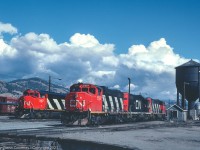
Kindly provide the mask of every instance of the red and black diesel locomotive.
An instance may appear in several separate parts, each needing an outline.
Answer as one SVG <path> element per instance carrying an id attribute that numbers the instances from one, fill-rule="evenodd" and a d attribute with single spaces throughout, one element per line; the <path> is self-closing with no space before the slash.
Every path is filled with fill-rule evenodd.
<path id="1" fill-rule="evenodd" d="M 65 100 L 66 94 L 63 94 L 45 91 L 40 91 L 28 89 L 23 92 L 23 96 L 20 97 L 18 101 L 18 105 L 16 109 L 16 117 L 21 118 L 60 118 L 61 114 L 61 112 L 65 110 Z"/>
<path id="2" fill-rule="evenodd" d="M 159 100 L 154 99 L 150 98 L 145 98 L 141 95 L 135 95 L 127 93 L 122 92 L 118 90 L 110 89 L 104 86 L 100 86 L 89 84 L 78 83 L 71 86 L 70 91 L 67 95 L 65 99 L 65 103 L 66 111 L 63 112 L 61 118 L 61 122 L 65 124 L 77 124 L 81 125 L 90 124 L 118 123 L 123 122 L 127 122 L 139 120 L 147 120 L 164 119 L 166 112 L 165 103 Z"/>

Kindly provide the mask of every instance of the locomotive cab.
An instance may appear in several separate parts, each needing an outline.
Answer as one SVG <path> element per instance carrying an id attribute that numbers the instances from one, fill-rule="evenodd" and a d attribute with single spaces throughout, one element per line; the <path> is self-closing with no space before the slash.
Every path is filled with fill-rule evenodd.
<path id="1" fill-rule="evenodd" d="M 39 98 L 40 97 L 40 93 L 38 91 L 27 89 L 29 90 L 27 90 L 23 92 L 23 96 L 27 96 L 38 97 Z"/>
<path id="2" fill-rule="evenodd" d="M 46 101 L 46 95 L 45 97 L 41 97 L 39 92 L 35 90 L 27 89 L 27 90 L 23 92 L 23 96 L 21 96 L 19 100 L 19 105 L 20 103 L 19 107 L 25 109 L 34 109 L 43 110 L 45 109 L 47 104 Z"/>
<path id="3" fill-rule="evenodd" d="M 91 110 L 89 111 L 96 112 L 101 112 L 102 110 L 102 89 L 99 87 L 91 84 L 87 84 L 79 83 L 77 84 L 75 84 L 70 87 L 70 92 L 66 97 L 66 101 L 65 106 L 66 104 L 66 110 L 69 111 L 76 111 L 81 112 Z"/>

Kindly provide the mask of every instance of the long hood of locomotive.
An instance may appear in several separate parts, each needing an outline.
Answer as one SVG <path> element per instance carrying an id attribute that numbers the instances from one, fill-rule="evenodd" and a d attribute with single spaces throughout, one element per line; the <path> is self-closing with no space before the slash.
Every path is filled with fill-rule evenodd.
<path id="1" fill-rule="evenodd" d="M 47 110 L 45 109 L 52 110 L 65 110 L 65 99 L 63 98 L 52 96 L 48 96 L 48 98 L 41 98 L 29 96 L 22 96 L 20 99 L 19 103 L 19 107 L 24 109 L 28 109 L 43 110 Z"/>
<path id="2" fill-rule="evenodd" d="M 48 96 L 47 101 L 47 109 L 54 110 L 65 110 L 65 101 L 64 97 L 58 97 L 52 96 Z"/>
<path id="3" fill-rule="evenodd" d="M 103 106 L 103 111 L 106 112 L 118 112 L 123 111 L 124 107 L 123 102 L 123 97 L 118 97 L 110 95 L 103 95 L 103 104 L 102 108 Z"/>

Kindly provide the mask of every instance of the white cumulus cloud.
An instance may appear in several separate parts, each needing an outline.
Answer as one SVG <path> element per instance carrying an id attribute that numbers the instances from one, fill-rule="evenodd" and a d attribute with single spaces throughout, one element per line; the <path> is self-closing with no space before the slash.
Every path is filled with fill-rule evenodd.
<path id="1" fill-rule="evenodd" d="M 115 53 L 115 45 L 110 43 L 100 43 L 98 39 L 94 36 L 90 34 L 75 33 L 70 39 L 63 43 L 58 43 L 49 35 L 45 33 L 38 34 L 31 32 L 24 35 L 19 35 L 12 38 L 9 43 L 4 42 L 4 40 L 0 38 L 0 50 L 1 74 L 14 74 L 18 78 L 36 76 L 36 75 L 42 78 L 48 78 L 49 74 L 61 77 L 63 82 L 65 82 L 68 86 L 73 83 L 78 82 L 84 82 L 97 84 L 119 89 L 126 92 L 128 91 L 128 77 L 131 78 L 131 92 L 137 94 L 142 93 L 146 93 L 146 96 L 151 96 L 155 98 L 175 98 L 175 67 L 187 61 L 188 60 L 175 53 L 170 45 L 169 46 L 164 38 L 151 42 L 148 46 L 142 45 L 132 45 L 126 52 L 119 54 Z M 4 30 L 0 29 L 0 33 L 4 32 L 13 33 L 17 33 L 14 27 L 6 30 L 4 26 Z"/>
<path id="2" fill-rule="evenodd" d="M 6 42 L 2 39 L 0 39 L 0 57 L 13 57 L 17 54 L 17 50 L 9 45 L 5 43 Z"/>
<path id="3" fill-rule="evenodd" d="M 0 35 L 3 33 L 7 33 L 12 34 L 17 33 L 17 28 L 8 23 L 4 23 L 0 22 Z"/>
<path id="4" fill-rule="evenodd" d="M 160 40 L 152 42 L 148 47 L 146 47 L 143 45 L 134 45 L 129 48 L 128 54 L 121 54 L 120 57 L 121 58 L 120 61 L 126 66 L 130 68 L 146 70 L 146 71 L 150 71 L 155 73 L 159 73 L 168 72 L 173 73 L 174 71 L 174 67 L 183 63 L 187 60 L 183 58 L 173 52 L 173 48 L 168 45 L 167 44 L 165 39 L 163 38 L 160 39 Z"/>
<path id="5" fill-rule="evenodd" d="M 94 47 L 99 44 L 98 40 L 93 36 L 89 34 L 85 35 L 85 34 L 76 33 L 75 35 L 70 38 L 70 41 L 73 46 L 78 46 L 78 47 L 80 46 L 86 48 Z"/>

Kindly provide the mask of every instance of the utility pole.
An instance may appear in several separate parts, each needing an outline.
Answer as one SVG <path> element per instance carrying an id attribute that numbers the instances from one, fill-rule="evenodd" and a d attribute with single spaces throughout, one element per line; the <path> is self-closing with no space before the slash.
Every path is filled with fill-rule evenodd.
<path id="1" fill-rule="evenodd" d="M 130 86 L 131 80 L 132 79 L 128 78 L 129 83 L 129 87 L 128 98 L 128 105 L 129 107 L 130 99 Z M 128 110 L 129 112 L 129 108 L 128 106 Z"/>
<path id="2" fill-rule="evenodd" d="M 49 76 L 49 92 L 51 92 L 51 79 L 52 79 L 50 75 Z M 61 80 L 63 79 L 57 78 L 52 78 L 55 79 Z"/>
<path id="3" fill-rule="evenodd" d="M 51 76 L 49 74 L 49 93 L 51 90 Z"/>

